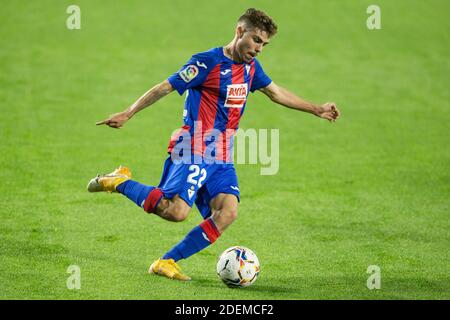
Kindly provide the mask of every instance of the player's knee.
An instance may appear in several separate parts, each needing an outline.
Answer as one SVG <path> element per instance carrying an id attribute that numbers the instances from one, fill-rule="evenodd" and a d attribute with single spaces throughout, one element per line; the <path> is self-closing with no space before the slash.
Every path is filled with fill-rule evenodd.
<path id="1" fill-rule="evenodd" d="M 225 225 L 229 225 L 235 221 L 237 219 L 238 213 L 237 207 L 227 207 L 221 209 L 219 214 L 220 218 L 220 219 Z"/>
<path id="2" fill-rule="evenodd" d="M 228 219 L 230 222 L 230 223 L 234 222 L 237 218 L 238 214 L 237 206 L 236 208 L 232 208 L 226 209 L 226 215 Z"/>

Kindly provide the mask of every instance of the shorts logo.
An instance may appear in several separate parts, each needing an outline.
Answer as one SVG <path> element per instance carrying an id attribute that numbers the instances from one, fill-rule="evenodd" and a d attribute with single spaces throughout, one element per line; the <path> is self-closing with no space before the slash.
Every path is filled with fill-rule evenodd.
<path id="1" fill-rule="evenodd" d="M 199 71 L 198 67 L 194 65 L 189 65 L 183 70 L 179 72 L 180 77 L 187 83 L 191 81 L 198 75 Z"/>
<path id="2" fill-rule="evenodd" d="M 248 91 L 248 87 L 247 83 L 243 83 L 245 84 L 237 84 L 227 85 L 227 95 L 225 101 L 225 107 L 232 108 L 242 108 L 245 104 Z"/>

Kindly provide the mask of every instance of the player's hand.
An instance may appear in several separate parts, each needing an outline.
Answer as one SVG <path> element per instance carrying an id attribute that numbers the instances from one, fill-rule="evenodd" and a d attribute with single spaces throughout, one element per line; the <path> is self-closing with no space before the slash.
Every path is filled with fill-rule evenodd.
<path id="1" fill-rule="evenodd" d="M 321 118 L 329 120 L 331 122 L 335 122 L 340 116 L 340 112 L 334 102 L 328 102 L 319 107 L 317 114 L 320 118 Z"/>
<path id="2" fill-rule="evenodd" d="M 105 124 L 109 126 L 110 127 L 119 129 L 120 128 L 129 120 L 129 117 L 126 111 L 118 113 L 111 115 L 108 119 L 101 121 L 97 122 L 96 125 L 101 125 Z"/>

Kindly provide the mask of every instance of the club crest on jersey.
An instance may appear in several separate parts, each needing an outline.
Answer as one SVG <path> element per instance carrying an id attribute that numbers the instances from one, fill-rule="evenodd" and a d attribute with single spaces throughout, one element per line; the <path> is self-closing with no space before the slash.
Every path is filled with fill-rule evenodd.
<path id="1" fill-rule="evenodd" d="M 245 84 L 237 84 L 227 85 L 227 95 L 225 101 L 224 106 L 230 108 L 241 108 L 244 106 L 246 99 L 248 90 L 248 86 L 247 83 L 243 83 Z"/>
<path id="2" fill-rule="evenodd" d="M 191 81 L 198 75 L 199 71 L 198 67 L 194 65 L 190 65 L 186 67 L 186 68 L 179 72 L 180 77 L 187 83 Z"/>

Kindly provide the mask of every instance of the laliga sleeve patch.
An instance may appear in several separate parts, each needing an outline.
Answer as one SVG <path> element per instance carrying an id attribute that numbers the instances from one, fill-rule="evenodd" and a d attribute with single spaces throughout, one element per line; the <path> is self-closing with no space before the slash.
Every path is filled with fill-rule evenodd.
<path id="1" fill-rule="evenodd" d="M 199 72 L 199 70 L 197 66 L 193 65 L 188 65 L 186 68 L 179 72 L 180 77 L 187 83 L 188 83 L 198 76 Z"/>

